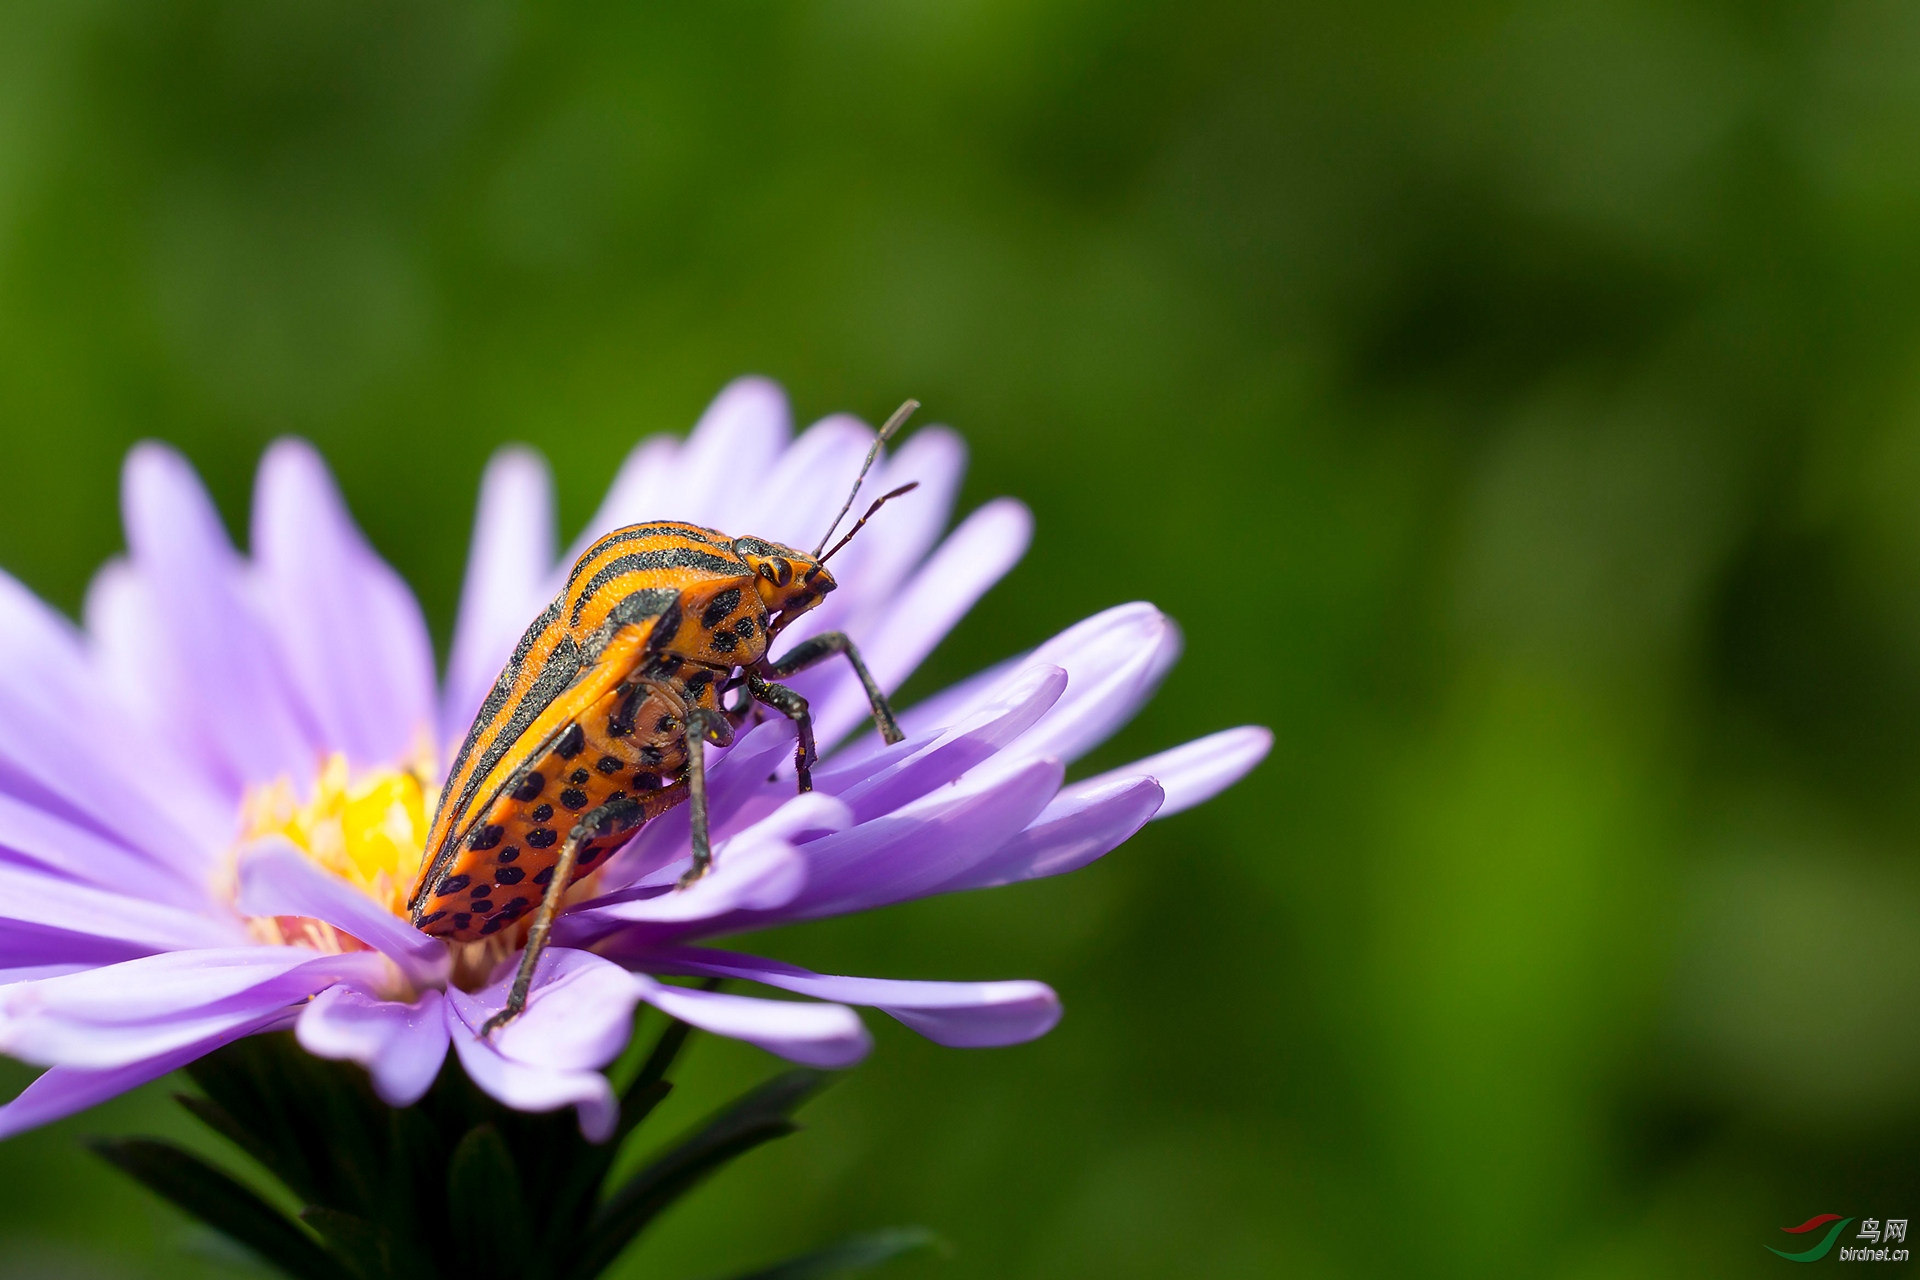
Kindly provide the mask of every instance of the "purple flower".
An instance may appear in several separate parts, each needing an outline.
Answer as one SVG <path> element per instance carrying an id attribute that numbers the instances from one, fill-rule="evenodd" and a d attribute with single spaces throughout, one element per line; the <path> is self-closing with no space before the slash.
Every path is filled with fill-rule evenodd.
<path id="1" fill-rule="evenodd" d="M 873 1006 L 943 1045 L 1004 1046 L 1044 1034 L 1060 1017 L 1055 993 L 1034 981 L 960 983 L 836 977 L 703 944 L 719 935 L 1065 872 L 1104 855 L 1149 820 L 1199 803 L 1239 778 L 1265 754 L 1271 735 L 1259 728 L 1232 729 L 1091 779 L 1063 785 L 1064 768 L 1126 721 L 1151 694 L 1180 647 L 1176 627 L 1148 604 L 1120 605 L 901 714 L 907 741 L 887 747 L 870 730 L 825 756 L 810 794 L 793 794 L 791 724 L 775 718 L 748 730 L 710 765 L 715 871 L 683 892 L 672 888 L 688 856 L 686 808 L 658 820 L 571 896 L 523 1017 L 484 1040 L 476 1032 L 504 1001 L 515 955 L 493 941 L 451 946 L 411 928 L 404 911 L 442 768 L 525 625 L 558 590 L 574 554 L 614 526 L 666 516 L 806 546 L 826 524 L 873 436 L 860 422 L 829 417 L 792 440 L 782 393 L 762 380 L 728 387 L 686 441 L 655 437 L 635 449 L 570 555 L 555 554 L 549 476 L 535 455 L 508 449 L 488 468 L 446 679 L 437 688 L 428 633 L 412 593 L 357 532 L 319 456 L 296 440 L 269 449 L 256 487 L 250 558 L 236 552 L 189 465 L 164 447 L 143 444 L 128 458 L 122 491 L 129 552 L 97 575 L 80 630 L 0 574 L 0 1052 L 51 1068 L 0 1111 L 0 1137 L 72 1113 L 253 1033 L 290 1027 L 310 1053 L 363 1063 L 384 1100 L 406 1106 L 426 1092 L 451 1047 L 480 1088 L 520 1110 L 574 1107 L 589 1138 L 610 1133 L 616 1104 L 601 1070 L 623 1048 L 637 1003 L 811 1066 L 844 1067 L 871 1044 L 853 1005 Z M 1027 547 L 1031 517 L 1013 500 L 989 502 L 941 538 L 965 459 L 953 433 L 928 428 L 882 463 L 872 492 L 917 479 L 922 489 L 835 561 L 841 589 L 782 638 L 841 628 L 856 638 L 881 685 L 894 689 Z M 865 701 L 842 663 L 794 681 L 813 704 L 823 746 L 861 728 Z M 659 975 L 726 977 L 809 998 L 759 998 L 664 983 Z"/>

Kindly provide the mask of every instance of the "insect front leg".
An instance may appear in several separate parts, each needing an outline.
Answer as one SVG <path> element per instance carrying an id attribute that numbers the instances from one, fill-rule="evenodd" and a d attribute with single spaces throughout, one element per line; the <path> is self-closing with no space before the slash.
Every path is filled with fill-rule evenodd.
<path id="1" fill-rule="evenodd" d="M 792 689 L 766 681 L 756 673 L 749 672 L 747 688 L 754 699 L 778 710 L 796 723 L 797 739 L 795 760 L 799 792 L 812 791 L 811 767 L 818 760 L 812 721 L 807 700 Z"/>
<path id="2" fill-rule="evenodd" d="M 594 836 L 608 834 L 623 825 L 630 827 L 642 814 L 642 807 L 637 800 L 624 798 L 603 804 L 585 813 L 573 827 L 564 841 L 527 938 L 520 963 L 505 1006 L 484 1024 L 479 1033 L 483 1039 L 524 1011 L 537 963 L 547 944 L 549 934 L 560 903 L 572 879 L 580 846 Z"/>
<path id="3" fill-rule="evenodd" d="M 850 638 L 841 632 L 828 632 L 799 643 L 779 661 L 767 664 L 767 670 L 777 677 L 786 678 L 814 666 L 835 654 L 844 654 L 867 694 L 875 723 L 886 743 L 895 744 L 904 740 L 887 698 L 870 673 Z"/>
<path id="4" fill-rule="evenodd" d="M 692 850 L 692 864 L 676 885 L 680 889 L 687 888 L 704 876 L 712 864 L 705 757 L 705 743 L 710 740 L 724 745 L 732 740 L 732 726 L 722 715 L 697 707 L 689 711 L 686 718 L 688 758 L 686 776 L 688 791 L 690 838 Z"/>

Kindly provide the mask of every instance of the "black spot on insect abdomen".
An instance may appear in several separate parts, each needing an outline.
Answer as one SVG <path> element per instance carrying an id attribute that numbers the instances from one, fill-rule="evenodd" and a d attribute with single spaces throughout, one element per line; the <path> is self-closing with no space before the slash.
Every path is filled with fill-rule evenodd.
<path id="1" fill-rule="evenodd" d="M 719 672 L 687 663 L 688 679 L 639 680 L 614 687 L 532 759 L 494 799 L 474 828 L 480 839 L 465 841 L 436 891 L 421 902 L 420 926 L 431 933 L 465 940 L 492 935 L 531 911 L 513 908 L 498 895 L 440 902 L 458 889 L 490 893 L 495 886 L 548 884 L 563 842 L 576 824 L 612 798 L 631 795 L 641 803 L 640 822 L 620 830 L 594 833 L 582 847 L 574 879 L 595 871 L 650 818 L 684 801 L 687 792 L 683 776 L 687 755 L 685 716 L 693 706 L 716 710 Z M 609 720 L 618 723 L 628 714 L 634 721 L 621 732 L 608 732 Z M 537 792 L 530 783 L 536 775 L 543 781 Z"/>

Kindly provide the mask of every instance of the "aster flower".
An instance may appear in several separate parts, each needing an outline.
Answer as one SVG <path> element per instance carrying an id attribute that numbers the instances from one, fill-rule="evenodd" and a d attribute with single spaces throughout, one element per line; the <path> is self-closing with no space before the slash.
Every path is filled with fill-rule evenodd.
<path id="1" fill-rule="evenodd" d="M 506 450 L 488 467 L 445 681 L 436 684 L 430 641 L 414 596 L 359 534 L 318 455 L 294 440 L 270 448 L 257 483 L 249 557 L 238 554 L 185 460 L 155 444 L 130 455 L 122 489 L 129 554 L 100 571 L 79 629 L 0 575 L 0 1052 L 50 1068 L 0 1111 L 0 1137 L 75 1112 L 257 1033 L 291 1028 L 309 1054 L 362 1064 L 381 1100 L 405 1108 L 429 1091 L 451 1049 L 475 1086 L 508 1107 L 537 1112 L 573 1107 L 588 1139 L 614 1135 L 621 1105 L 603 1070 L 624 1049 L 638 1004 L 813 1067 L 846 1067 L 868 1052 L 870 1037 L 852 1006 L 873 1007 L 943 1045 L 993 1047 L 1043 1035 L 1061 1016 L 1056 994 L 1039 981 L 953 982 L 834 976 L 706 944 L 719 936 L 1070 871 L 1104 855 L 1148 821 L 1198 803 L 1241 777 L 1268 749 L 1266 730 L 1236 728 L 1070 785 L 1064 770 L 1138 710 L 1177 656 L 1178 630 L 1149 604 L 1120 605 L 903 712 L 899 745 L 856 733 L 866 710 L 859 684 L 839 664 L 792 681 L 812 703 L 824 755 L 809 794 L 793 793 L 793 727 L 781 718 L 754 725 L 709 763 L 714 871 L 684 891 L 673 888 L 689 858 L 686 808 L 661 817 L 571 893 L 523 1016 L 486 1038 L 478 1031 L 504 1002 L 515 954 L 500 940 L 450 946 L 411 927 L 405 911 L 442 770 L 523 628 L 559 590 L 574 555 L 611 528 L 667 517 L 804 545 L 825 525 L 874 435 L 856 420 L 831 417 L 792 439 L 784 399 L 772 384 L 746 379 L 725 390 L 686 441 L 657 437 L 636 447 L 570 555 L 555 555 L 549 476 L 531 453 Z M 841 589 L 781 637 L 787 645 L 828 629 L 852 634 L 882 686 L 894 690 L 1027 547 L 1031 518 L 1018 502 L 988 502 L 941 538 L 965 460 L 956 436 L 933 428 L 915 434 L 876 471 L 879 489 L 917 479 L 922 487 L 835 563 Z M 806 998 L 766 998 L 662 981 L 671 976 L 734 980 Z"/>

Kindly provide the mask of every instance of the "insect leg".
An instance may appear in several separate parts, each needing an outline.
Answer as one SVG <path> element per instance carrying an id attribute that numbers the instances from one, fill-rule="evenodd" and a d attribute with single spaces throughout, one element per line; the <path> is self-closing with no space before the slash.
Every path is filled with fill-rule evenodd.
<path id="1" fill-rule="evenodd" d="M 747 687 L 754 699 L 778 710 L 796 723 L 797 739 L 795 761 L 800 793 L 812 791 L 811 768 L 818 758 L 808 701 L 792 689 L 766 681 L 756 673 L 749 672 Z"/>
<path id="2" fill-rule="evenodd" d="M 692 864 L 677 884 L 677 888 L 686 889 L 705 875 L 712 863 L 705 764 L 705 742 L 710 739 L 724 743 L 731 740 L 731 725 L 719 714 L 697 707 L 689 710 L 686 721 L 688 758 L 686 777 L 690 810 L 690 841 L 692 848 Z"/>
<path id="3" fill-rule="evenodd" d="M 868 670 L 849 637 L 840 632 L 828 632 L 799 643 L 779 661 L 767 664 L 767 669 L 775 676 L 785 678 L 806 670 L 836 653 L 845 655 L 868 696 L 874 721 L 886 743 L 895 744 L 904 740 L 886 696 Z"/>
<path id="4" fill-rule="evenodd" d="M 640 802 L 624 798 L 607 802 L 585 813 L 573 827 L 563 843 L 525 944 L 521 961 L 505 1007 L 483 1025 L 479 1034 L 484 1038 L 519 1015 L 524 1009 L 537 963 L 547 944 L 549 934 L 561 900 L 571 882 L 580 846 L 593 836 L 608 834 L 642 813 Z"/>
<path id="5" fill-rule="evenodd" d="M 754 701 L 748 688 L 748 674 L 744 673 L 726 684 L 721 691 L 721 702 L 722 708 L 729 718 L 737 723 L 743 720 L 753 708 Z M 724 697 L 726 693 L 733 693 L 737 695 L 732 706 L 726 705 Z"/>

